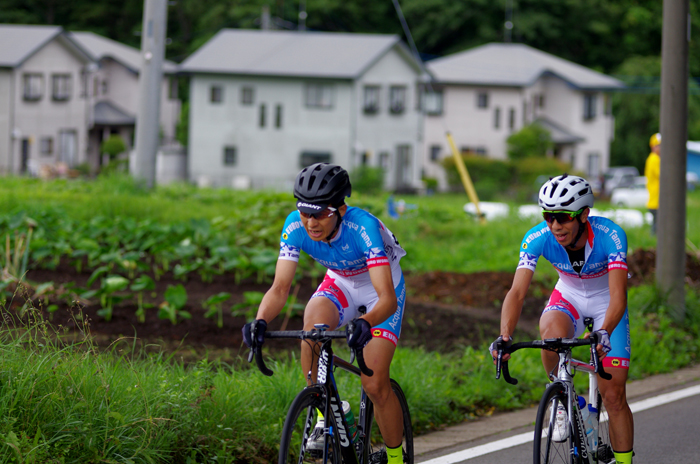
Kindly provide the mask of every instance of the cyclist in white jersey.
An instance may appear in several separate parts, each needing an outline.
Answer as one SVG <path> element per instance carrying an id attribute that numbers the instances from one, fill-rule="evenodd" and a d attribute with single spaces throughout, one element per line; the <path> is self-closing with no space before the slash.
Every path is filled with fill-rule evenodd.
<path id="1" fill-rule="evenodd" d="M 626 398 L 626 383 L 629 366 L 631 345 L 627 307 L 627 241 L 624 229 L 606 218 L 589 216 L 594 199 L 590 185 L 585 179 L 565 174 L 548 180 L 540 189 L 538 202 L 543 209 L 544 221 L 527 232 L 521 244 L 520 258 L 512 286 L 503 302 L 499 340 L 509 341 L 516 327 L 539 257 L 544 256 L 557 270 L 559 279 L 540 320 L 541 338 L 578 337 L 584 332 L 583 318 L 591 316 L 594 320 L 593 330 L 599 334 L 601 342 L 596 348 L 605 368 L 613 376 L 610 381 L 598 378 L 599 389 L 608 413 L 611 444 L 618 464 L 632 463 L 633 450 L 633 417 Z M 558 367 L 557 353 L 542 350 L 542 361 L 548 375 Z M 554 429 L 554 440 L 565 440 L 569 431 L 563 424 Z M 490 350 L 493 357 L 497 355 L 492 343 Z M 564 414 L 559 412 L 558 417 L 563 422 Z"/>
<path id="2" fill-rule="evenodd" d="M 348 345 L 352 348 L 363 348 L 365 363 L 375 372 L 372 377 L 361 376 L 362 386 L 374 404 L 376 420 L 385 443 L 389 464 L 402 463 L 403 418 L 399 402 L 390 385 L 389 369 L 400 333 L 406 295 L 405 284 L 399 261 L 406 254 L 394 236 L 380 220 L 364 210 L 347 206 L 344 199 L 352 194 L 348 173 L 341 166 L 318 163 L 302 169 L 295 182 L 294 194 L 297 199 L 297 209 L 288 215 L 281 235 L 280 250 L 273 285 L 265 294 L 254 322 L 247 324 L 243 329 L 244 339 L 249 346 L 254 336 L 258 345 L 264 343 L 264 333 L 268 323 L 280 313 L 286 304 L 301 250 L 328 269 L 326 276 L 309 301 L 304 312 L 304 330 L 312 330 L 315 324 L 326 324 L 333 330 L 353 321 L 354 331 L 348 330 Z M 302 342 L 301 362 L 304 375 L 317 369 L 317 363 L 313 361 L 312 346 Z M 322 446 L 324 424 L 320 420 L 308 442 L 310 448 Z M 364 314 L 358 313 L 361 305 L 367 309 Z"/>

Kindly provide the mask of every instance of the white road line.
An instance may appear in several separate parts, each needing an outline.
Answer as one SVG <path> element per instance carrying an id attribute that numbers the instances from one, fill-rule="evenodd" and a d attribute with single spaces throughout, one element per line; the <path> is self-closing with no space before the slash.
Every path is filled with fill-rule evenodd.
<path id="1" fill-rule="evenodd" d="M 420 464 L 453 464 L 494 452 L 531 442 L 535 434 L 531 431 L 526 433 L 521 434 L 450 454 L 426 461 Z M 685 398 L 700 394 L 700 385 L 661 395 L 630 404 L 632 412 L 638 412 Z"/>

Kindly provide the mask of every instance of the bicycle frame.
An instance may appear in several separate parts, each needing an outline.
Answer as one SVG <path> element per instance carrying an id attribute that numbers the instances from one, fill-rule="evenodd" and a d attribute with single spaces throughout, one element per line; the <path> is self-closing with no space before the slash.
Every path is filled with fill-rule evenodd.
<path id="1" fill-rule="evenodd" d="M 558 375 L 555 381 L 561 383 L 565 387 L 567 394 L 567 408 L 569 420 L 577 422 L 570 424 L 579 430 L 579 435 L 581 438 L 581 456 L 591 464 L 597 462 L 596 458 L 598 441 L 598 429 L 594 430 L 594 434 L 595 440 L 593 449 L 589 449 L 589 445 L 586 439 L 585 427 L 580 411 L 574 404 L 574 399 L 578 398 L 574 388 L 573 378 L 575 374 L 572 369 L 584 372 L 589 375 L 589 397 L 588 404 L 592 404 L 599 408 L 598 401 L 598 384 L 597 375 L 594 367 L 590 364 L 574 359 L 570 350 L 559 353 L 559 358 Z M 554 416 L 549 419 L 554 421 Z M 556 414 L 555 409 L 551 413 Z"/>

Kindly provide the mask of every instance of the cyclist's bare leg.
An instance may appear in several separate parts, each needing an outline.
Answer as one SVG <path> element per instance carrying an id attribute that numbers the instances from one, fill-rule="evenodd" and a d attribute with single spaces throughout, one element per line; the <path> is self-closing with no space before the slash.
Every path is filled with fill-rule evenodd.
<path id="1" fill-rule="evenodd" d="M 374 375 L 370 377 L 361 375 L 362 386 L 374 404 L 374 415 L 385 443 L 391 447 L 398 447 L 402 443 L 403 435 L 403 418 L 400 404 L 390 385 L 390 366 L 395 350 L 395 346 L 391 341 L 380 338 L 373 338 L 363 350 L 365 361 L 368 367 L 374 371 Z"/>
<path id="2" fill-rule="evenodd" d="M 609 416 L 609 429 L 610 439 L 613 450 L 620 452 L 624 452 L 633 449 L 634 430 L 633 417 L 626 398 L 626 384 L 628 373 L 627 369 L 620 368 L 606 367 L 605 370 L 614 377 L 608 381 L 598 377 L 598 385 L 604 404 Z"/>
<path id="3" fill-rule="evenodd" d="M 335 330 L 339 323 L 339 315 L 338 310 L 332 301 L 325 297 L 315 297 L 310 300 L 307 305 L 304 312 L 304 323 L 303 330 L 308 331 L 312 330 L 315 324 L 327 324 L 330 330 Z M 312 368 L 313 370 L 311 379 L 315 382 L 316 378 L 317 362 L 317 358 L 313 358 L 313 367 L 312 365 L 312 351 L 315 347 L 316 343 L 310 343 L 306 341 L 301 341 L 301 361 L 304 378 L 309 382 L 307 375 Z"/>
<path id="4" fill-rule="evenodd" d="M 542 339 L 553 338 L 572 338 L 574 335 L 574 327 L 572 322 L 568 315 L 558 310 L 550 310 L 542 315 L 540 319 L 540 334 Z M 557 353 L 546 350 L 541 351 L 543 365 L 547 374 L 551 373 L 558 365 L 559 357 Z"/>

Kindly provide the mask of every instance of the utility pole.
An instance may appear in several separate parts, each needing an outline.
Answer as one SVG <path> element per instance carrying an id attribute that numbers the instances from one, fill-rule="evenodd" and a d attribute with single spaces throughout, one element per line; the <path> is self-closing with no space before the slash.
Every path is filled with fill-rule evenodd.
<path id="1" fill-rule="evenodd" d="M 685 266 L 686 188 L 688 95 L 688 83 L 689 75 L 688 58 L 690 34 L 689 0 L 663 0 L 662 59 L 660 122 L 662 138 L 659 205 L 657 230 L 656 281 L 659 288 L 666 296 L 675 313 L 675 317 L 681 322 L 685 316 L 685 294 L 684 290 Z"/>
<path id="2" fill-rule="evenodd" d="M 139 107 L 136 124 L 136 148 L 134 160 L 130 170 L 134 178 L 145 181 L 148 188 L 155 186 L 156 156 L 160 140 L 160 127 L 159 123 L 160 109 L 160 101 L 166 30 L 167 6 L 169 0 L 144 0 L 143 26 L 141 40 L 141 51 L 142 63 L 139 76 Z"/>

